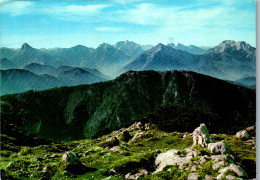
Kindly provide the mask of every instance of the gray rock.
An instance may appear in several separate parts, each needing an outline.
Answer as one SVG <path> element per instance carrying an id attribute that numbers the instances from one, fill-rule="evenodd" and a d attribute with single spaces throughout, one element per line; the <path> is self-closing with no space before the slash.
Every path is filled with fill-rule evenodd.
<path id="1" fill-rule="evenodd" d="M 144 169 L 141 169 L 143 170 L 139 170 L 136 174 L 133 174 L 129 173 L 125 175 L 125 179 L 129 179 L 134 180 L 138 179 L 141 175 L 145 175 L 148 174 L 148 171 Z"/>
<path id="2" fill-rule="evenodd" d="M 231 175 L 227 175 L 226 178 L 228 180 L 235 180 L 236 178 L 235 177 Z"/>
<path id="3" fill-rule="evenodd" d="M 201 163 L 199 164 L 204 164 L 206 162 L 211 159 L 208 155 L 205 155 L 201 157 L 199 161 Z"/>
<path id="4" fill-rule="evenodd" d="M 115 146 L 110 149 L 110 150 L 114 152 L 118 152 L 120 148 L 119 146 Z"/>
<path id="5" fill-rule="evenodd" d="M 192 148 L 197 145 L 199 145 L 203 147 L 206 147 L 208 143 L 211 143 L 212 141 L 207 129 L 204 123 L 203 123 L 193 131 L 193 143 Z"/>
<path id="6" fill-rule="evenodd" d="M 187 179 L 190 180 L 198 180 L 199 178 L 199 174 L 197 173 L 192 173 L 188 175 Z"/>
<path id="7" fill-rule="evenodd" d="M 250 138 L 250 136 L 248 132 L 246 131 L 248 130 L 242 130 L 238 132 L 237 131 L 236 136 L 237 138 L 248 139 Z"/>
<path id="8" fill-rule="evenodd" d="M 76 155 L 75 153 L 71 152 L 65 152 L 67 153 L 63 154 L 62 159 L 61 157 L 62 162 L 68 163 L 72 165 L 79 165 L 81 164 L 80 160 Z"/>
<path id="9" fill-rule="evenodd" d="M 216 143 L 209 143 L 208 145 L 208 149 L 211 153 L 218 154 L 224 154 L 226 151 L 226 147 L 224 143 L 222 142 L 218 142 Z"/>
<path id="10" fill-rule="evenodd" d="M 234 156 L 232 155 L 226 155 L 222 154 L 224 155 L 212 155 L 211 158 L 211 160 L 212 158 L 215 163 L 222 161 L 226 161 L 229 157 L 230 158 L 234 160 Z"/>
<path id="11" fill-rule="evenodd" d="M 221 161 L 212 165 L 212 169 L 215 170 L 219 168 L 221 166 L 225 166 L 227 164 L 223 161 Z"/>
<path id="12" fill-rule="evenodd" d="M 205 175 L 205 180 L 212 180 L 214 179 L 209 176 L 210 175 Z"/>
<path id="13" fill-rule="evenodd" d="M 191 162 L 192 156 L 181 157 L 178 155 L 179 151 L 177 150 L 170 150 L 164 153 L 160 153 L 157 157 L 154 164 L 158 166 L 156 171 L 154 173 L 160 172 L 161 171 L 168 165 L 172 166 L 174 165 L 178 165 L 179 167 L 179 169 L 183 169 L 183 167 Z"/>

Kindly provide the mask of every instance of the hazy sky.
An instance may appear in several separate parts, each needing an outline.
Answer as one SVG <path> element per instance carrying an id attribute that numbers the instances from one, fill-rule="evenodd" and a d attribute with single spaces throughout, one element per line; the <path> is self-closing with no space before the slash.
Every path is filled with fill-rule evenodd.
<path id="1" fill-rule="evenodd" d="M 0 13 L 0 38 L 1 46 L 19 48 L 25 41 L 34 47 L 41 48 L 64 47 L 71 47 L 79 44 L 94 48 L 104 42 L 111 44 L 124 40 L 129 40 L 141 44 L 150 44 L 154 45 L 160 43 L 168 44 L 169 42 L 180 43 L 187 45 L 191 44 L 199 46 L 213 46 L 218 45 L 221 41 L 226 40 L 245 41 L 254 47 L 256 43 L 255 28 L 255 0 L 147 0 L 46 0 L 22 1 L 14 0 L 1 0 Z"/>

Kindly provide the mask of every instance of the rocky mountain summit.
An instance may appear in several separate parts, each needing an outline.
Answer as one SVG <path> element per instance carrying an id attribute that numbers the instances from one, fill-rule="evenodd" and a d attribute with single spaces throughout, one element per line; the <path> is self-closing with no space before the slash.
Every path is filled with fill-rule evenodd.
<path id="1" fill-rule="evenodd" d="M 255 54 L 256 48 L 253 47 L 246 43 L 247 42 L 241 41 L 237 42 L 232 40 L 226 40 L 222 42 L 217 46 L 213 48 L 208 49 L 206 53 L 212 53 L 210 52 L 217 53 L 233 52 L 240 51 L 244 51 L 250 55 L 248 56 Z"/>
<path id="2" fill-rule="evenodd" d="M 2 148 L 1 153 L 1 175 L 3 179 L 24 179 L 28 178 L 35 179 L 101 179 L 105 180 L 110 179 L 190 179 L 228 179 L 247 178 L 251 179 L 256 177 L 256 151 L 248 141 L 249 140 L 255 141 L 255 136 L 249 137 L 239 138 L 234 135 L 216 134 L 209 134 L 206 126 L 202 124 L 191 133 L 169 132 L 161 131 L 155 124 L 144 120 L 137 121 L 128 127 L 119 129 L 108 134 L 96 138 L 57 144 L 49 142 L 40 141 L 35 137 L 26 136 L 25 140 L 29 142 L 18 142 L 12 132 L 13 128 L 8 131 L 4 131 L 1 135 L 1 144 Z M 37 144 L 31 144 L 33 138 Z M 23 171 L 19 171 L 22 167 Z"/>

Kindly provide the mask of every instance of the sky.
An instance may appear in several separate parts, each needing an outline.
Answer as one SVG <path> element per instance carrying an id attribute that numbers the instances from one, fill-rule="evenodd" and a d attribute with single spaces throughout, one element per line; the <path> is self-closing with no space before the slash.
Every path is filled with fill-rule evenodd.
<path id="1" fill-rule="evenodd" d="M 27 43 L 34 47 L 39 48 L 72 47 L 78 45 L 82 45 L 95 48 L 102 43 L 114 44 L 119 41 L 129 40 L 144 45 L 150 44 L 153 45 L 160 43 L 166 44 L 171 43 L 181 43 L 186 45 L 207 46 L 215 46 L 225 40 L 244 41 L 255 47 L 256 45 L 256 35 L 255 0 L 55 0 L 0 0 L 0 47 L 20 48 L 23 43 Z"/>

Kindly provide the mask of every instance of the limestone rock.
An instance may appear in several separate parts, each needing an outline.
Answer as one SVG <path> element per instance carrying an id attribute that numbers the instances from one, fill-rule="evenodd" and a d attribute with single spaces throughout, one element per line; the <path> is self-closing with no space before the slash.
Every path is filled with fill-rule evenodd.
<path id="1" fill-rule="evenodd" d="M 188 175 L 187 179 L 190 180 L 198 180 L 199 178 L 199 174 L 197 173 L 192 173 Z"/>
<path id="2" fill-rule="evenodd" d="M 227 161 L 230 157 L 230 159 L 234 160 L 234 156 L 232 155 L 228 155 L 230 154 L 224 155 L 225 154 L 221 155 L 212 155 L 211 158 L 211 160 L 212 158 L 215 163 L 222 161 Z"/>
<path id="3" fill-rule="evenodd" d="M 237 138 L 248 139 L 250 136 L 247 130 L 242 130 L 238 132 L 237 131 L 236 136 Z"/>
<path id="4" fill-rule="evenodd" d="M 219 174 L 216 178 L 217 180 L 221 180 L 224 179 L 225 175 L 223 173 Z"/>
<path id="5" fill-rule="evenodd" d="M 224 154 L 226 151 L 226 147 L 224 143 L 222 142 L 217 142 L 215 143 L 209 143 L 208 146 L 208 150 L 212 151 L 211 152 L 211 153 L 218 154 Z"/>
<path id="6" fill-rule="evenodd" d="M 211 159 L 208 155 L 205 155 L 201 157 L 199 161 L 201 163 L 199 164 L 204 164 L 206 162 Z"/>
<path id="7" fill-rule="evenodd" d="M 236 178 L 235 177 L 231 175 L 227 175 L 226 178 L 228 180 L 235 180 Z"/>
<path id="8" fill-rule="evenodd" d="M 212 142 L 212 140 L 204 123 L 201 123 L 203 124 L 199 124 L 201 125 L 193 131 L 193 144 L 192 148 L 193 147 L 197 145 L 201 145 L 199 146 L 206 147 L 207 145 L 207 144 Z"/>
<path id="9" fill-rule="evenodd" d="M 245 176 L 244 173 L 243 171 L 242 173 L 242 169 L 238 166 L 234 164 L 230 164 L 230 166 L 231 170 L 235 172 L 239 177 L 241 177 Z"/>
<path id="10" fill-rule="evenodd" d="M 215 170 L 219 168 L 221 166 L 225 166 L 227 164 L 223 161 L 221 161 L 212 165 L 212 169 Z"/>
<path id="11" fill-rule="evenodd" d="M 63 155 L 61 159 L 62 161 L 68 163 L 72 165 L 79 165 L 81 164 L 80 160 L 76 155 L 75 153 L 71 152 L 67 152 L 64 154 Z"/>
<path id="12" fill-rule="evenodd" d="M 174 165 L 178 165 L 179 169 L 183 169 L 185 165 L 189 164 L 191 162 L 192 156 L 180 157 L 178 154 L 181 152 L 177 150 L 170 150 L 164 153 L 160 153 L 157 157 L 154 164 L 158 166 L 156 171 L 154 173 L 160 172 L 161 171 L 168 165 L 172 166 Z"/>
<path id="13" fill-rule="evenodd" d="M 247 175 L 244 171 L 243 169 L 238 166 L 234 164 L 229 164 L 231 165 L 226 167 L 222 169 L 221 168 L 218 172 L 221 174 L 225 174 L 228 170 L 230 170 L 234 172 L 240 177 L 247 177 Z"/>
<path id="14" fill-rule="evenodd" d="M 255 126 L 250 126 L 252 127 L 249 127 L 243 130 L 237 132 L 236 135 L 237 138 L 248 139 L 252 136 L 255 136 Z"/>
<path id="15" fill-rule="evenodd" d="M 209 176 L 210 175 L 205 175 L 205 180 L 212 180 L 214 179 Z"/>
<path id="16" fill-rule="evenodd" d="M 141 170 L 140 170 L 135 174 L 131 175 L 133 174 L 129 173 L 125 175 L 125 179 L 130 179 L 134 180 L 139 178 L 141 175 L 145 175 L 148 174 L 148 171 L 144 169 Z"/>
<path id="17" fill-rule="evenodd" d="M 119 146 L 115 146 L 110 149 L 110 150 L 114 152 L 118 152 L 119 150 Z"/>
<path id="18" fill-rule="evenodd" d="M 102 144 L 103 147 L 110 147 L 108 148 L 119 145 L 119 141 L 116 137 L 112 137 L 108 139 L 103 143 Z"/>

